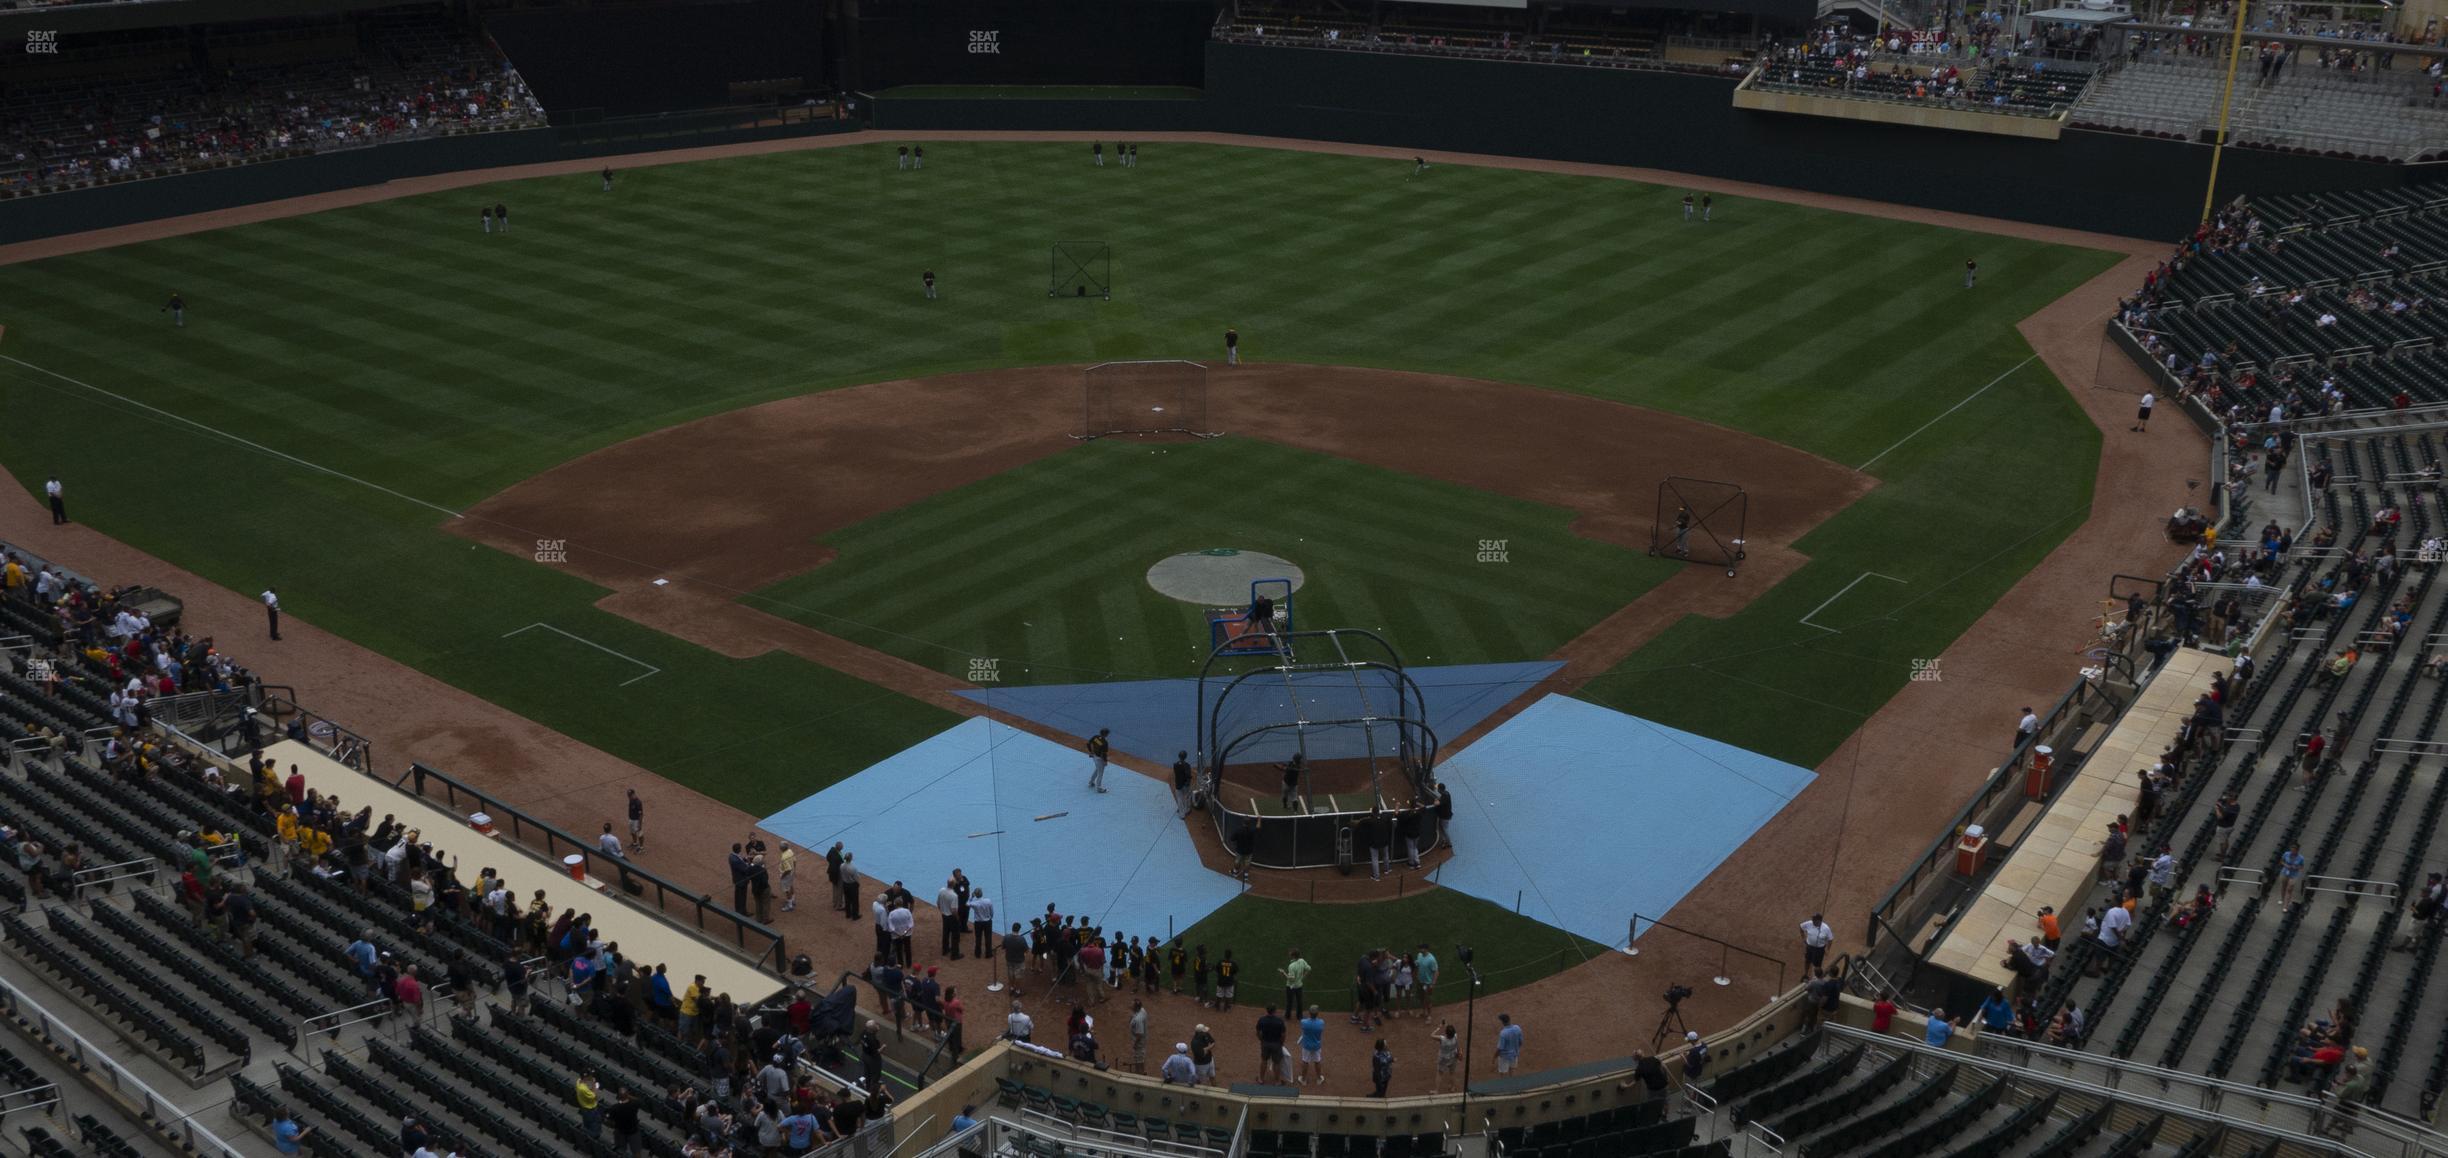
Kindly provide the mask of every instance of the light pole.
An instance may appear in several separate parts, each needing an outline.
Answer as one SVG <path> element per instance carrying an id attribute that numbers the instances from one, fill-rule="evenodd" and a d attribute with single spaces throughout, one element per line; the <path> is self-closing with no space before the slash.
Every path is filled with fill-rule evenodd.
<path id="1" fill-rule="evenodd" d="M 1474 953 L 1468 945 L 1456 945 L 1457 961 L 1468 975 L 1469 988 L 1466 1000 L 1466 1040 L 1464 1050 L 1460 1113 L 1464 1131 L 1469 1129 L 1467 1117 L 1472 1067 L 1475 1056 L 1475 998 L 1482 985 L 1482 977 L 1473 963 Z"/>

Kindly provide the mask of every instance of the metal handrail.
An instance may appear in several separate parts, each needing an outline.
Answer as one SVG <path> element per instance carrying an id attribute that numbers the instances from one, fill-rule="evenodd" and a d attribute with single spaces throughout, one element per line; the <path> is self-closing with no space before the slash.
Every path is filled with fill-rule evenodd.
<path id="1" fill-rule="evenodd" d="M 2280 1135 L 2292 1151 L 2352 1157 L 2380 1153 L 2321 1138 L 2270 1120 L 2266 1113 L 2250 1119 L 2230 1115 L 2220 1107 L 2227 1097 L 2236 1097 L 2267 1107 L 2281 1106 L 2303 1111 L 2307 1129 L 2325 1107 L 2319 1099 L 2000 1035 L 1968 1033 L 1960 1036 L 1978 1050 L 2016 1050 L 2068 1066 L 2086 1065 L 2104 1068 L 2111 1081 L 2106 1085 L 2031 1070 L 2013 1061 L 1985 1053 L 1934 1047 L 1897 1035 L 1883 1035 L 1832 1021 L 1824 1027 L 1832 1040 L 1850 1040 L 1908 1051 L 1927 1061 L 1965 1063 L 1993 1071 L 2026 1076 L 2035 1083 L 2193 1119 L 2208 1119 L 2246 1132 Z M 2398 1144 L 2392 1154 L 2406 1158 L 2434 1158 L 2448 1154 L 2448 1137 L 2402 1132 L 2389 1123 L 2378 1123 L 2373 1131 Z M 2200 1089 L 2207 1095 L 2202 1105 L 2189 1105 L 2134 1091 L 2125 1083 L 2128 1075 L 2164 1090 L 2180 1087 Z M 2358 1118 L 2358 1129 L 2368 1125 Z"/>
<path id="2" fill-rule="evenodd" d="M 422 762 L 415 762 L 391 784 L 420 798 L 427 798 L 429 785 L 440 784 L 446 804 L 454 811 L 465 811 L 470 804 L 506 827 L 515 842 L 533 852 L 530 841 L 541 836 L 545 860 L 556 862 L 572 852 L 583 857 L 588 873 L 617 880 L 619 896 L 630 896 L 632 888 L 653 887 L 653 903 L 639 906 L 685 932 L 688 926 L 672 919 L 669 909 L 676 895 L 693 915 L 694 931 L 708 943 L 748 958 L 754 967 L 784 975 L 790 962 L 782 932 L 715 902 L 713 897 L 623 859 L 609 856 L 596 844 L 527 814 L 506 803 Z M 707 928 L 709 916 L 728 924 L 729 942 Z M 364 774 L 381 780 L 369 767 Z"/>
<path id="3" fill-rule="evenodd" d="M 52 1047 L 69 1069 L 99 1091 L 107 1082 L 109 1095 L 127 1105 L 150 1132 L 183 1145 L 188 1152 L 213 1158 L 245 1158 L 240 1152 L 180 1108 L 179 1104 L 160 1094 L 106 1050 L 93 1044 L 9 981 L 0 978 L 0 1007 L 11 1013 L 20 1033 Z"/>

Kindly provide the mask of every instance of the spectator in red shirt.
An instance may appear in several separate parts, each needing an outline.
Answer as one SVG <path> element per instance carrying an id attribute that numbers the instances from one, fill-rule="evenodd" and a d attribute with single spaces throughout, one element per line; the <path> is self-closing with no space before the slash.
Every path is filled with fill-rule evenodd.
<path id="1" fill-rule="evenodd" d="M 1883 1034 L 1891 1032 L 1897 1008 L 1890 993 L 1882 992 L 1872 1006 L 1873 1019 L 1871 1028 L 1873 1032 Z"/>
<path id="2" fill-rule="evenodd" d="M 416 965 L 407 965 L 394 985 L 393 996 L 399 1007 L 412 1023 L 422 1021 L 423 986 L 417 976 Z"/>
<path id="3" fill-rule="evenodd" d="M 804 992 L 801 992 L 788 1007 L 788 1018 L 795 1034 L 803 1036 L 809 1033 L 812 1019 L 812 1006 Z"/>

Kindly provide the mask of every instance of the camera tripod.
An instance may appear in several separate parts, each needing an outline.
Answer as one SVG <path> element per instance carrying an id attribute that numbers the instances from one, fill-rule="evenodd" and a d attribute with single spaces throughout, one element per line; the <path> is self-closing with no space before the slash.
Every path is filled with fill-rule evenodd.
<path id="1" fill-rule="evenodd" d="M 1674 1002 L 1669 1004 L 1662 1016 L 1652 1040 L 1651 1054 L 1658 1053 L 1671 1034 L 1674 1040 L 1681 1041 L 1688 1028 L 1679 1010 L 1679 1002 Z"/>

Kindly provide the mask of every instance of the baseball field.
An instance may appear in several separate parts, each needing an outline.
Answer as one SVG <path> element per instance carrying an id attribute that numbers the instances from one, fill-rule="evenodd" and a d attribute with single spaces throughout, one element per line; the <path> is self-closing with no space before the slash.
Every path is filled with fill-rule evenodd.
<path id="1" fill-rule="evenodd" d="M 30 491 L 57 472 L 81 521 L 241 592 L 277 586 L 288 613 L 759 816 L 955 723 L 944 695 L 993 658 L 1002 681 L 1065 682 L 1189 674 L 1203 642 L 1198 610 L 1151 592 L 1142 576 L 1163 555 L 1223 546 L 1297 560 L 1307 625 L 1380 628 L 1417 664 L 1602 657 L 1578 677 L 1581 697 L 1806 766 L 1816 764 L 2086 517 L 2099 435 L 2013 325 L 2114 263 L 2113 254 L 1769 201 L 1717 197 L 1708 222 L 1684 219 L 1683 190 L 1594 177 L 1203 144 L 1146 144 L 1137 167 L 1092 166 L 1084 144 L 940 141 L 914 173 L 876 143 L 655 167 L 485 185 L 0 267 L 0 454 Z M 1218 440 L 1073 442 L 1081 364 L 1124 359 L 1220 359 L 1224 329 L 1238 328 L 1245 367 L 1213 369 Z M 1745 485 L 1756 564 L 1735 581 L 1645 551 L 1658 482 L 1677 472 Z M 1049 247 L 1099 241 L 1111 249 L 1113 300 L 1048 297 Z M 1498 944 L 1510 915 L 1411 898 L 1369 920 L 1480 921 Z M 1217 914 L 1219 942 L 1268 923 L 1251 899 Z M 1563 934 L 1541 927 L 1531 956 L 1569 963 Z M 509 206 L 511 231 L 483 232 L 479 207 Z M 1469 430 L 1427 428 L 1457 413 L 1489 416 Z M 188 303 L 184 327 L 159 309 L 173 291 Z"/>

